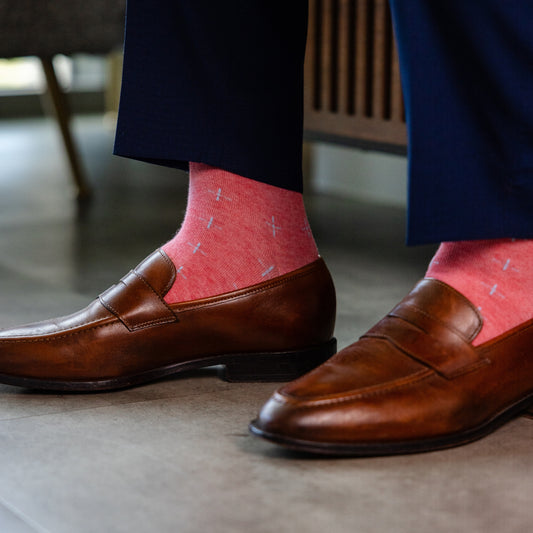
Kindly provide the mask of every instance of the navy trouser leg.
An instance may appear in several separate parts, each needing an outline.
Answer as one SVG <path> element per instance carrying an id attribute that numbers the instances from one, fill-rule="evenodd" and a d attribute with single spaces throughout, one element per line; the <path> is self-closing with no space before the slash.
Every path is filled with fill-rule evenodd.
<path id="1" fill-rule="evenodd" d="M 302 187 L 301 155 L 302 125 L 303 63 L 307 25 L 307 0 L 148 0 L 128 0 L 123 84 L 115 148 L 115 154 L 186 169 L 188 161 L 204 162 L 273 185 L 299 191 Z"/>
<path id="2" fill-rule="evenodd" d="M 391 0 L 399 47 L 408 119 L 410 166 L 408 242 L 412 244 L 451 240 L 533 236 L 533 3 L 520 0 L 449 0 L 441 3 L 428 0 Z M 294 190 L 301 190 L 302 69 L 306 27 L 307 1 L 299 0 L 288 2 L 260 0 L 227 0 L 219 3 L 206 0 L 129 0 L 124 77 L 115 153 L 184 168 L 189 160 L 206 162 L 264 182 Z"/>
<path id="3" fill-rule="evenodd" d="M 391 0 L 399 47 L 408 121 L 410 168 L 408 242 L 413 244 L 430 242 L 508 237 L 533 238 L 533 2 L 521 0 Z"/>

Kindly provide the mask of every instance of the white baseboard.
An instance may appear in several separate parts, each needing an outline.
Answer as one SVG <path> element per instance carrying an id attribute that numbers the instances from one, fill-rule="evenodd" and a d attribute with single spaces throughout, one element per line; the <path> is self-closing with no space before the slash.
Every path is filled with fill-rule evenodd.
<path id="1" fill-rule="evenodd" d="M 324 143 L 314 142 L 306 146 L 307 165 L 306 165 L 309 181 L 313 190 L 330 194 L 336 194 L 356 198 L 361 200 L 397 206 L 406 206 L 407 176 L 407 157 L 347 147 Z"/>

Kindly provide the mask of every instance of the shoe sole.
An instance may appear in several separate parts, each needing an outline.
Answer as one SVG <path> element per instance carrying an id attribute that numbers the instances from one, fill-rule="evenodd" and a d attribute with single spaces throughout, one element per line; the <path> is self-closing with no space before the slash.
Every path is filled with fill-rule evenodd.
<path id="1" fill-rule="evenodd" d="M 337 340 L 333 338 L 324 344 L 303 349 L 277 352 L 226 354 L 166 366 L 133 375 L 107 379 L 66 381 L 67 380 L 49 380 L 8 375 L 0 373 L 0 383 L 21 387 L 33 389 L 58 391 L 63 392 L 90 392 L 122 389 L 146 383 L 175 374 L 217 365 L 222 365 L 220 377 L 226 381 L 233 382 L 278 382 L 289 381 L 296 378 L 318 366 L 335 354 L 337 350 Z"/>
<path id="2" fill-rule="evenodd" d="M 290 450 L 307 454 L 337 457 L 363 457 L 396 455 L 420 453 L 446 449 L 470 443 L 488 435 L 514 418 L 528 411 L 533 405 L 533 392 L 525 398 L 510 407 L 486 423 L 461 433 L 438 438 L 434 438 L 410 442 L 403 442 L 349 443 L 324 443 L 295 439 L 282 435 L 266 432 L 255 425 L 255 419 L 249 426 L 249 430 L 253 435 L 282 446 Z"/>

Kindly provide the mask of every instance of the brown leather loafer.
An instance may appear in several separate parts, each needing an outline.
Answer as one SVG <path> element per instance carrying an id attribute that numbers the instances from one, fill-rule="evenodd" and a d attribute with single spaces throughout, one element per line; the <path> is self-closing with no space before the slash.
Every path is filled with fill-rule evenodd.
<path id="1" fill-rule="evenodd" d="M 533 320 L 475 348 L 472 343 L 481 329 L 482 321 L 477 309 L 464 297 L 448 285 L 436 280 L 425 279 L 396 307 L 381 321 L 356 342 L 310 373 L 278 390 L 262 409 L 258 418 L 250 426 L 252 433 L 296 450 L 333 455 L 377 455 L 421 452 L 460 445 L 482 437 L 523 411 L 533 404 Z"/>
<path id="2" fill-rule="evenodd" d="M 174 265 L 162 250 L 158 250 L 86 308 L 70 316 L 17 328 L 0 331 L 0 382 L 19 386 L 67 391 L 87 391 L 119 388 L 138 384 L 185 370 L 223 364 L 225 368 L 225 379 L 232 381 L 285 381 L 293 379 L 321 363 L 334 353 L 336 343 L 332 336 L 335 318 L 335 294 L 331 277 L 322 259 L 290 273 L 251 287 L 209 298 L 167 306 L 163 298 L 173 284 L 176 274 Z"/>

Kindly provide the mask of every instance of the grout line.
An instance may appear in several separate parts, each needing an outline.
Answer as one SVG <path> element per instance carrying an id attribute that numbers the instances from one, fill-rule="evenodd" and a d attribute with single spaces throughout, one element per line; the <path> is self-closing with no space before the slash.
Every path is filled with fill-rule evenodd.
<path id="1" fill-rule="evenodd" d="M 6 502 L 4 498 L 0 496 L 0 505 L 20 520 L 29 527 L 38 533 L 50 533 L 50 531 L 40 525 L 24 513 L 14 506 Z"/>

